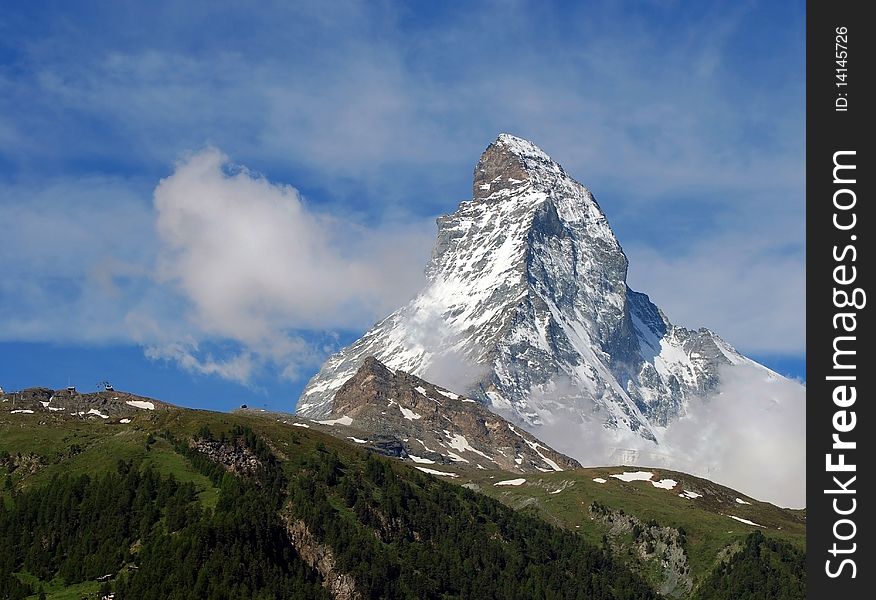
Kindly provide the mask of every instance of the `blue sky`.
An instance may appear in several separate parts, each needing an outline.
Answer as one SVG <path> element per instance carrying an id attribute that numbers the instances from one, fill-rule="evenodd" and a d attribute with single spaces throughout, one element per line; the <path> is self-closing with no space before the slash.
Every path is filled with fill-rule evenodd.
<path id="1" fill-rule="evenodd" d="M 305 382 L 328 353 L 348 342 L 415 292 L 434 236 L 434 219 L 470 196 L 472 168 L 483 149 L 503 130 L 532 139 L 595 193 L 630 259 L 630 286 L 650 294 L 675 323 L 712 328 L 745 353 L 786 374 L 804 378 L 804 2 L 693 2 L 616 0 L 604 2 L 339 2 L 331 3 L 27 2 L 5 7 L 0 37 L 0 387 L 77 385 L 84 390 L 107 378 L 121 388 L 191 406 L 225 409 L 241 403 L 290 410 Z"/>

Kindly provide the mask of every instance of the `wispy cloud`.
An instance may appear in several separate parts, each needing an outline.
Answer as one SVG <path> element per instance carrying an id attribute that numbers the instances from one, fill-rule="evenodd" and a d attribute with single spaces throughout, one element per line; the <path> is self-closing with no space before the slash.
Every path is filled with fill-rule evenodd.
<path id="1" fill-rule="evenodd" d="M 0 255 L 4 272 L 0 338 L 83 341 L 135 339 L 146 345 L 179 343 L 187 334 L 198 340 L 226 337 L 257 358 L 282 356 L 297 327 L 362 327 L 402 302 L 428 251 L 431 216 L 452 211 L 469 194 L 471 170 L 483 148 L 502 130 L 532 138 L 596 193 L 631 257 L 632 283 L 665 305 L 671 317 L 691 326 L 710 325 L 744 350 L 801 351 L 803 107 L 803 10 L 795 3 L 588 3 L 572 6 L 525 2 L 486 2 L 462 12 L 436 7 L 428 16 L 395 4 L 350 2 L 319 5 L 272 3 L 255 12 L 228 5 L 211 9 L 210 20 L 196 4 L 154 3 L 147 10 L 129 6 L 75 14 L 33 6 L 10 11 L 0 28 L 9 61 L 0 66 L 0 218 L 16 225 Z M 244 170 L 230 171 L 219 153 L 196 153 L 173 167 L 173 160 L 208 144 L 221 148 L 241 163 L 305 191 L 271 183 Z M 157 232 L 150 190 L 171 171 L 161 186 Z M 173 219 L 191 220 L 194 226 L 175 228 Z"/>
<path id="2" fill-rule="evenodd" d="M 805 301 L 804 258 L 796 242 L 785 244 L 768 236 L 726 232 L 711 239 L 694 241 L 682 252 L 666 255 L 652 247 L 637 245 L 627 249 L 630 260 L 630 286 L 646 292 L 674 323 L 694 328 L 708 327 L 745 352 L 759 354 L 794 354 L 805 348 Z"/>
<path id="3" fill-rule="evenodd" d="M 125 312 L 149 295 L 149 275 L 156 250 L 151 229 L 153 219 L 151 206 L 137 195 L 137 182 L 117 177 L 84 176 L 73 178 L 49 178 L 38 184 L 0 185 L 0 223 L 4 224 L 0 251 L 0 339 L 11 340 L 87 343 L 125 342 L 131 338 L 124 324 Z"/>

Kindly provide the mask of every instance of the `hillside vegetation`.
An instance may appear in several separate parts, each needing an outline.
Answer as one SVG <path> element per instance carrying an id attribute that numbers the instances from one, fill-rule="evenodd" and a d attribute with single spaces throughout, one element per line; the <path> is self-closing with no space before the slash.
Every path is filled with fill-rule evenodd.
<path id="1" fill-rule="evenodd" d="M 766 509 L 777 511 L 770 530 L 753 539 L 750 529 L 688 502 L 686 512 L 639 483 L 627 484 L 635 493 L 592 482 L 595 472 L 585 470 L 546 474 L 518 486 L 494 486 L 511 473 L 477 471 L 448 482 L 312 428 L 290 426 L 268 415 L 185 410 L 166 406 L 161 410 L 132 412 L 126 422 L 53 413 L 0 413 L 0 598 L 93 598 L 111 590 L 120 598 L 537 598 L 651 599 L 663 594 L 707 599 L 732 597 L 739 584 L 749 587 L 802 572 L 802 523 L 794 514 L 764 505 L 758 518 L 768 522 Z M 681 545 L 691 583 L 661 590 L 666 574 L 640 549 L 675 539 Z M 636 516 L 627 533 L 616 531 L 620 513 Z M 802 582 L 785 595 L 750 597 L 803 598 Z M 767 566 L 755 568 L 757 557 L 768 557 Z"/>

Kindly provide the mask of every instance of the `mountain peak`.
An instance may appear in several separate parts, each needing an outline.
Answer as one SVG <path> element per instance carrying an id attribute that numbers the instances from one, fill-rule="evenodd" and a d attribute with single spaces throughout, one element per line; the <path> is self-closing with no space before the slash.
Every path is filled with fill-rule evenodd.
<path id="1" fill-rule="evenodd" d="M 553 161 L 549 155 L 531 141 L 502 132 L 493 143 L 488 146 L 481 156 L 474 171 L 473 196 L 475 200 L 498 200 L 512 194 L 518 189 L 541 183 L 541 188 L 547 188 L 560 177 L 565 177 L 565 173 L 560 165 Z"/>
<path id="2" fill-rule="evenodd" d="M 538 146 L 529 140 L 506 133 L 501 133 L 494 143 L 505 148 L 510 152 L 518 156 L 536 158 L 546 161 L 552 161 L 552 159 Z"/>
<path id="3" fill-rule="evenodd" d="M 709 330 L 692 331 L 673 325 L 645 295 L 632 291 L 626 283 L 628 260 L 594 196 L 534 143 L 503 133 L 484 151 L 474 171 L 473 200 L 462 202 L 454 213 L 438 218 L 438 236 L 426 271 L 427 284 L 413 300 L 380 322 L 355 343 L 331 357 L 303 391 L 297 413 L 315 418 L 330 413 L 332 398 L 370 354 L 391 368 L 439 383 L 472 398 L 516 424 L 527 426 L 559 449 L 571 449 L 576 443 L 568 427 L 586 434 L 604 428 L 616 431 L 618 443 L 637 448 L 640 438 L 659 443 L 660 429 L 686 413 L 689 400 L 714 393 L 724 368 L 750 362 Z"/>
<path id="4" fill-rule="evenodd" d="M 368 355 L 364 360 L 359 370 L 359 372 L 376 376 L 382 379 L 387 379 L 393 376 L 393 372 L 388 367 L 373 355 Z"/>

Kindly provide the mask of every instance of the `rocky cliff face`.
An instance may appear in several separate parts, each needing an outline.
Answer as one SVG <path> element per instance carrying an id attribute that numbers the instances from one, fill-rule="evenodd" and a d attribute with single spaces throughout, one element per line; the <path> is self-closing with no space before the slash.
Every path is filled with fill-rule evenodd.
<path id="1" fill-rule="evenodd" d="M 357 589 L 354 578 L 348 573 L 341 572 L 338 568 L 334 554 L 329 546 L 323 543 L 312 533 L 303 520 L 293 518 L 287 511 L 281 515 L 291 542 L 296 551 L 303 561 L 320 574 L 324 586 L 335 600 L 362 600 L 362 595 Z"/>
<path id="2" fill-rule="evenodd" d="M 400 457 L 420 465 L 452 464 L 483 469 L 498 469 L 522 473 L 559 471 L 581 467 L 576 461 L 552 449 L 522 429 L 514 426 L 473 400 L 448 391 L 400 370 L 394 372 L 373 357 L 368 357 L 354 376 L 341 386 L 335 395 L 329 420 L 342 421 L 349 426 L 387 438 L 395 438 L 401 446 Z"/>
<path id="3" fill-rule="evenodd" d="M 708 329 L 690 330 L 673 325 L 645 294 L 632 291 L 626 284 L 628 260 L 593 195 L 533 143 L 503 133 L 483 154 L 474 172 L 473 199 L 461 203 L 455 213 L 438 218 L 438 237 L 427 270 L 428 284 L 411 302 L 377 324 L 353 344 L 330 358 L 304 390 L 296 410 L 300 415 L 319 418 L 332 412 L 332 399 L 370 354 L 390 366 L 438 383 L 473 398 L 513 422 L 538 433 L 541 426 L 574 426 L 584 434 L 602 426 L 657 441 L 660 428 L 684 413 L 689 398 L 710 393 L 719 382 L 719 367 L 743 363 L 754 364 Z"/>

